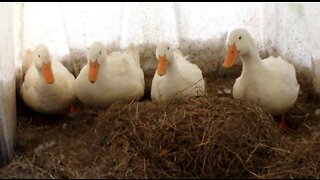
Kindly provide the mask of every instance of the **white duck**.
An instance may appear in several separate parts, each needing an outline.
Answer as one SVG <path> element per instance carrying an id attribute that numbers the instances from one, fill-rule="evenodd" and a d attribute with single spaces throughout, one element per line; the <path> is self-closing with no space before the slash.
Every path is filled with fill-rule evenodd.
<path id="1" fill-rule="evenodd" d="M 152 82 L 151 91 L 151 99 L 159 101 L 167 101 L 176 98 L 183 98 L 195 96 L 201 96 L 205 94 L 205 85 L 203 77 L 202 72 L 197 65 L 191 63 L 185 59 L 180 51 L 173 51 L 168 42 L 163 42 L 158 45 L 156 52 L 156 57 L 158 61 L 158 66 L 153 78 Z"/>
<path id="2" fill-rule="evenodd" d="M 78 99 L 87 106 L 94 107 L 106 107 L 117 101 L 128 102 L 141 98 L 144 94 L 145 85 L 143 72 L 140 66 L 139 55 L 139 50 L 131 43 L 125 52 L 114 52 L 107 56 L 106 51 L 101 43 L 96 42 L 91 45 L 87 55 L 87 64 L 81 70 L 75 82 L 75 89 Z"/>
<path id="3" fill-rule="evenodd" d="M 60 113 L 65 110 L 69 107 L 71 107 L 72 103 L 76 100 L 76 96 L 73 88 L 73 84 L 76 78 L 60 63 L 62 62 L 52 59 L 46 46 L 41 44 L 37 46 L 32 54 L 32 61 L 28 69 L 25 74 L 24 81 L 20 89 L 20 93 L 26 105 L 32 109 L 40 113 L 49 114 L 56 114 Z"/>
<path id="4" fill-rule="evenodd" d="M 256 47 L 252 38 L 247 30 L 240 28 L 231 31 L 227 40 L 228 53 L 224 62 L 223 67 L 228 68 L 234 65 L 234 62 L 238 54 L 242 60 L 243 66 L 241 76 L 237 78 L 233 87 L 233 98 L 244 100 L 257 104 L 265 110 L 269 112 L 273 115 L 282 115 L 280 126 L 281 130 L 286 127 L 284 119 L 284 115 L 287 110 L 293 106 L 297 99 L 300 86 L 297 81 L 296 77 L 296 73 L 293 65 L 284 60 L 280 57 L 276 58 L 272 56 L 262 60 L 259 55 Z"/>

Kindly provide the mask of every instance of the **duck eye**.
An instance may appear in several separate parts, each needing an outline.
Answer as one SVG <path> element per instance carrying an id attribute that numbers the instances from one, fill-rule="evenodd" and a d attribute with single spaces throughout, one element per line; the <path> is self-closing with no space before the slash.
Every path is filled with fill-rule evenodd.
<path id="1" fill-rule="evenodd" d="M 100 56 L 101 55 L 101 51 L 99 51 Z"/>
<path id="2" fill-rule="evenodd" d="M 40 55 L 37 56 L 40 58 Z"/>
<path id="3" fill-rule="evenodd" d="M 166 48 L 169 50 L 169 47 Z"/>
<path id="4" fill-rule="evenodd" d="M 239 36 L 239 40 L 241 40 L 241 38 L 243 37 Z"/>

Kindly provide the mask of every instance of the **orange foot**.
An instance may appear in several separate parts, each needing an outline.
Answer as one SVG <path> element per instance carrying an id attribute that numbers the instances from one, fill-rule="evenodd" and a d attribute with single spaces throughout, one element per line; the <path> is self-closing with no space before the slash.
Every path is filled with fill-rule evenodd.
<path id="1" fill-rule="evenodd" d="M 44 123 L 46 119 L 44 117 L 37 114 L 36 113 L 32 120 L 32 123 L 35 125 L 39 126 L 43 126 L 46 124 Z"/>
<path id="2" fill-rule="evenodd" d="M 65 112 L 61 114 L 72 117 L 76 115 L 76 114 L 80 112 L 80 108 L 76 106 L 72 105 L 73 106 L 70 106 L 69 110 L 68 110 Z"/>
<path id="3" fill-rule="evenodd" d="M 285 114 L 282 114 L 281 117 L 281 121 L 279 125 L 279 129 L 282 131 L 287 129 L 288 127 L 285 122 Z"/>
<path id="4" fill-rule="evenodd" d="M 53 121 L 54 117 L 48 115 L 37 113 L 35 113 L 33 117 L 32 124 L 36 125 L 37 126 L 45 126 L 49 124 Z"/>

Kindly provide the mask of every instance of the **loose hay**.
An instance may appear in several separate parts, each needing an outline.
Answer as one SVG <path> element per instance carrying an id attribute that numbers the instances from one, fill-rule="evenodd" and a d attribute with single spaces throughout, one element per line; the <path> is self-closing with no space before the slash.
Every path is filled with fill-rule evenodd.
<path id="1" fill-rule="evenodd" d="M 218 95 L 217 91 L 232 87 L 233 80 L 217 79 L 209 83 L 207 97 L 191 98 L 187 100 L 175 101 L 164 104 L 149 101 L 126 103 L 117 103 L 104 110 L 85 110 L 77 116 L 71 118 L 61 117 L 50 117 L 51 122 L 39 126 L 31 114 L 20 116 L 18 133 L 19 139 L 15 158 L 11 164 L 0 170 L 0 177 L 5 178 L 320 178 L 320 132 L 320 128 L 313 113 L 315 106 L 310 103 L 310 96 L 305 92 L 299 97 L 299 101 L 287 116 L 289 121 L 299 120 L 298 129 L 281 135 L 277 128 L 277 124 L 268 113 L 263 112 L 260 108 L 232 98 L 226 95 Z"/>

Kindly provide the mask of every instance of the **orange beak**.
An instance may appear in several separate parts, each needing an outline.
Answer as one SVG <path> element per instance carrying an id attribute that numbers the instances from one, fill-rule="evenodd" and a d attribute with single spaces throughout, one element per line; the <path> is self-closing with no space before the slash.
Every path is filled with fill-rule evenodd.
<path id="1" fill-rule="evenodd" d="M 44 63 L 42 67 L 42 72 L 44 76 L 44 78 L 48 84 L 52 84 L 54 82 L 54 78 L 53 73 L 51 68 L 51 64 L 50 63 L 46 64 Z"/>
<path id="2" fill-rule="evenodd" d="M 162 76 L 166 74 L 168 65 L 168 62 L 165 56 L 159 56 L 159 58 L 157 72 L 159 76 Z"/>
<path id="3" fill-rule="evenodd" d="M 96 62 L 92 62 L 90 61 L 89 67 L 89 71 L 88 78 L 91 83 L 94 83 L 97 79 L 98 72 L 99 68 L 99 64 L 95 61 Z"/>
<path id="4" fill-rule="evenodd" d="M 227 55 L 224 61 L 223 66 L 224 68 L 228 68 L 232 67 L 235 61 L 238 54 L 235 43 L 234 44 L 228 47 L 228 50 Z"/>

